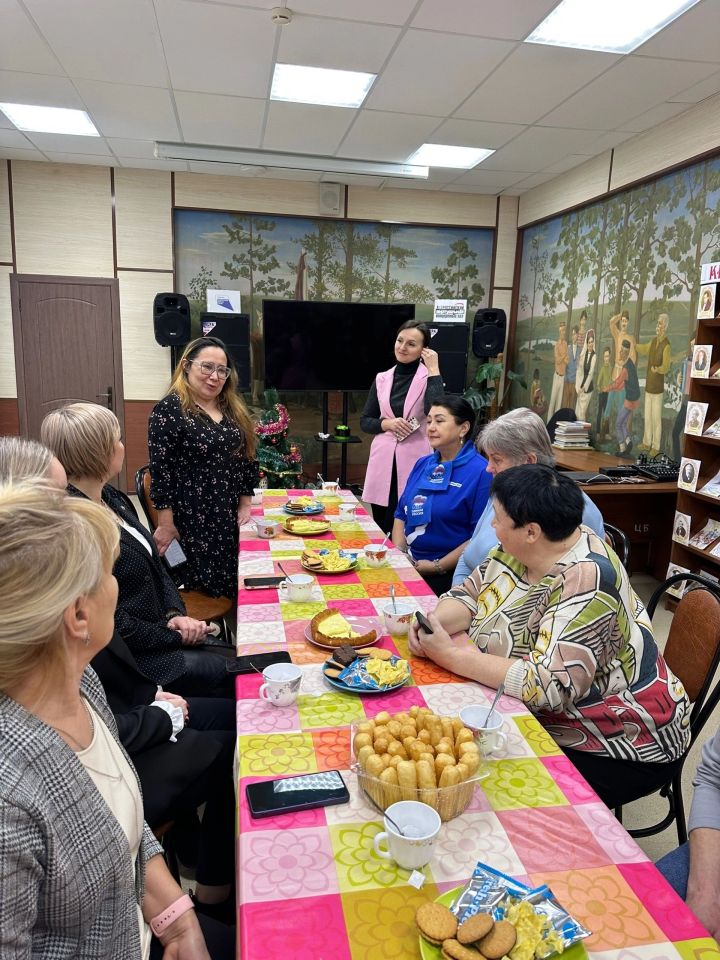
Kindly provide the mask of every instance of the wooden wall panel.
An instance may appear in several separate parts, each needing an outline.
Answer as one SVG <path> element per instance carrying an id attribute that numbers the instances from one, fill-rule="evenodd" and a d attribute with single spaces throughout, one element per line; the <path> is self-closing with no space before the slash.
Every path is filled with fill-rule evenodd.
<path id="1" fill-rule="evenodd" d="M 9 183 L 7 161 L 0 158 L 0 262 L 12 263 L 12 255 L 9 192 Z"/>
<path id="2" fill-rule="evenodd" d="M 509 289 L 499 289 L 495 288 L 492 292 L 490 307 L 504 310 L 507 316 L 509 322 L 510 318 L 513 292 Z"/>
<path id="3" fill-rule="evenodd" d="M 148 463 L 149 456 L 147 442 L 149 416 L 156 402 L 157 401 L 126 401 L 124 405 L 124 412 L 125 434 L 123 440 L 125 447 L 125 469 L 128 492 L 135 493 L 134 476 L 138 468 Z"/>
<path id="4" fill-rule="evenodd" d="M 9 266 L 0 266 L 0 397 L 9 398 L 16 398 L 17 392 L 11 307 L 10 284 L 9 278 L 13 268 Z"/>
<path id="5" fill-rule="evenodd" d="M 112 233 L 110 171 L 106 166 L 52 164 L 41 162 L 13 161 L 12 170 L 17 266 L 18 273 L 110 277 L 114 276 Z"/>
<path id="6" fill-rule="evenodd" d="M 394 220 L 403 222 L 453 225 L 479 227 L 496 227 L 497 199 L 493 196 L 432 191 L 414 189 L 350 187 L 348 194 L 348 215 L 349 219 L 372 220 Z"/>
<path id="7" fill-rule="evenodd" d="M 147 270 L 160 269 L 173 271 L 171 177 L 169 172 L 134 169 L 116 169 L 114 174 L 116 206 L 117 265 L 119 269 L 127 268 Z"/>
<path id="8" fill-rule="evenodd" d="M 0 436 L 16 436 L 20 434 L 18 404 L 16 399 L 4 398 L 0 400 Z"/>
<path id="9" fill-rule="evenodd" d="M 513 287 L 515 257 L 518 234 L 517 226 L 518 210 L 518 198 L 510 196 L 500 196 L 498 207 L 498 220 L 496 244 L 495 271 L 493 281 L 495 287 Z"/>
<path id="10" fill-rule="evenodd" d="M 532 189 L 519 197 L 518 225 L 522 226 L 547 218 L 560 211 L 597 199 L 607 192 L 610 173 L 611 151 L 606 151 L 555 179 Z"/>
<path id="11" fill-rule="evenodd" d="M 209 174 L 186 173 L 178 172 L 175 176 L 175 206 L 184 207 L 311 216 L 319 215 L 319 184 L 314 182 L 252 179 Z"/>
<path id="12" fill-rule="evenodd" d="M 653 128 L 615 147 L 610 188 L 615 189 L 687 161 L 706 152 L 716 150 L 720 147 L 720 94 Z"/>
<path id="13" fill-rule="evenodd" d="M 153 331 L 153 300 L 156 293 L 172 289 L 172 274 L 132 272 L 119 274 L 124 400 L 151 400 L 155 402 L 163 396 L 170 379 L 170 348 L 157 345 Z"/>

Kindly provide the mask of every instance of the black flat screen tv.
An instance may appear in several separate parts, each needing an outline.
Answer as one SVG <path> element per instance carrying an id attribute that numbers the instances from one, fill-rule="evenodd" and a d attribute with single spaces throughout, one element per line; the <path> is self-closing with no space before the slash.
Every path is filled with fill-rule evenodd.
<path id="1" fill-rule="evenodd" d="M 333 391 L 368 390 L 377 373 L 392 366 L 394 359 L 393 349 L 396 333 L 401 324 L 415 316 L 415 304 L 358 303 L 282 300 L 263 300 L 263 329 L 265 364 L 265 387 L 283 391 L 304 390 Z"/>

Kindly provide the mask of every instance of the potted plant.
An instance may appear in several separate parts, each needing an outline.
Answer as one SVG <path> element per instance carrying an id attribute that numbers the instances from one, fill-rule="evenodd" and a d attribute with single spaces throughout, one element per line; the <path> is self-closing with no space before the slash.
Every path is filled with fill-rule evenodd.
<path id="1" fill-rule="evenodd" d="M 480 416 L 483 423 L 495 419 L 498 414 L 498 410 L 504 406 L 513 382 L 517 382 L 523 389 L 527 389 L 527 384 L 523 376 L 510 369 L 504 369 L 503 354 L 499 354 L 495 357 L 478 365 L 472 384 L 464 391 L 464 396 Z M 500 396 L 500 383 L 504 372 L 503 394 Z"/>

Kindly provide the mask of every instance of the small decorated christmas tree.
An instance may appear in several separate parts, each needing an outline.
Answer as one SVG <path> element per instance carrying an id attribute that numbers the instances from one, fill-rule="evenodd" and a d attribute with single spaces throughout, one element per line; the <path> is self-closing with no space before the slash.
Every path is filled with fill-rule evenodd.
<path id="1" fill-rule="evenodd" d="M 259 468 L 260 485 L 269 488 L 296 488 L 301 485 L 302 459 L 298 446 L 288 441 L 290 419 L 287 410 L 283 404 L 277 402 L 277 391 L 267 391 L 265 396 L 268 407 L 261 416 L 261 421 L 254 427 L 259 441 L 257 453 Z"/>

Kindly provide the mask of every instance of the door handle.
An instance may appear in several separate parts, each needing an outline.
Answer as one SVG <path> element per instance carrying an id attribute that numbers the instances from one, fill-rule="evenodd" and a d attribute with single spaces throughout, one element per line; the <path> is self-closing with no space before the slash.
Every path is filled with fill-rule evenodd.
<path id="1" fill-rule="evenodd" d="M 112 386 L 108 386 L 107 392 L 98 394 L 95 396 L 99 399 L 103 399 L 106 401 L 106 405 L 108 409 L 113 410 L 113 390 Z"/>

